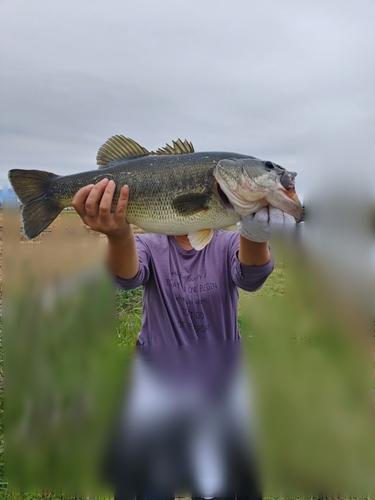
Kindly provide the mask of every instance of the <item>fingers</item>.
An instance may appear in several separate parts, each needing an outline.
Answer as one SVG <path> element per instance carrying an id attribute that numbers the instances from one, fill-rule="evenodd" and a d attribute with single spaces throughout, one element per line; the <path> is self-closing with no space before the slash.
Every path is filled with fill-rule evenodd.
<path id="1" fill-rule="evenodd" d="M 241 217 L 242 221 L 243 224 L 248 225 L 254 224 L 254 217 L 255 213 L 244 216 Z"/>
<path id="2" fill-rule="evenodd" d="M 86 225 L 92 229 L 107 234 L 123 234 L 124 230 L 127 231 L 130 227 L 125 218 L 128 204 L 129 194 L 129 189 L 126 185 L 120 190 L 119 197 L 115 212 L 111 214 L 111 209 L 116 189 L 115 182 L 106 178 L 94 185 L 92 184 L 80 189 L 76 194 L 72 203 L 78 214 Z"/>
<path id="3" fill-rule="evenodd" d="M 283 224 L 284 222 L 284 212 L 277 208 L 270 206 L 269 207 L 269 222 L 272 224 Z"/>
<path id="4" fill-rule="evenodd" d="M 101 197 L 98 201 L 98 214 L 101 221 L 106 221 L 110 215 L 112 202 L 116 186 L 114 180 L 109 180 L 106 185 L 104 183 L 104 191 Z"/>
<path id="5" fill-rule="evenodd" d="M 269 206 L 269 219 L 271 224 L 289 224 L 291 223 L 295 224 L 296 222 L 294 217 L 281 210 L 271 206 Z"/>
<path id="6" fill-rule="evenodd" d="M 242 219 L 244 220 L 248 217 L 248 222 L 259 224 L 286 224 L 295 223 L 294 217 L 286 213 L 279 209 L 272 206 L 267 206 L 262 208 L 250 216 L 243 217 Z"/>
<path id="7" fill-rule="evenodd" d="M 254 215 L 254 222 L 260 224 L 268 224 L 270 215 L 269 214 L 268 206 L 266 207 L 264 207 L 257 211 Z"/>
<path id="8" fill-rule="evenodd" d="M 120 223 L 124 221 L 126 217 L 126 214 L 128 205 L 129 195 L 129 189 L 127 185 L 126 185 L 122 187 L 120 192 L 118 201 L 114 215 L 114 218 L 117 223 Z"/>
<path id="9" fill-rule="evenodd" d="M 284 223 L 289 224 L 296 224 L 296 220 L 292 215 L 285 213 L 284 214 Z"/>
<path id="10" fill-rule="evenodd" d="M 109 182 L 106 178 L 96 184 L 91 190 L 87 197 L 85 205 L 86 215 L 89 217 L 94 217 L 98 216 L 99 212 L 99 204 L 102 198 L 104 192 Z"/>
<path id="11" fill-rule="evenodd" d="M 94 184 L 90 184 L 90 185 L 85 186 L 78 191 L 75 195 L 72 201 L 72 206 L 81 217 L 85 215 L 86 215 L 85 203 L 86 203 L 87 198 L 91 191 L 94 186 Z"/>

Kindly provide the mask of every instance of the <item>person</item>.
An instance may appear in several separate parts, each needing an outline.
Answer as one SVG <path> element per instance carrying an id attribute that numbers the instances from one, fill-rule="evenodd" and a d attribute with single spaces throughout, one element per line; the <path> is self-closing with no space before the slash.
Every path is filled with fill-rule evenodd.
<path id="1" fill-rule="evenodd" d="M 262 498 L 252 457 L 248 453 L 244 413 L 240 408 L 244 393 L 239 389 L 243 380 L 238 367 L 240 336 L 238 325 L 238 288 L 251 292 L 259 289 L 273 270 L 269 244 L 269 224 L 239 224 L 239 231 L 216 231 L 210 243 L 201 252 L 193 249 L 186 235 L 135 234 L 126 220 L 129 186 L 122 187 L 115 212 L 110 211 L 116 184 L 111 180 L 105 179 L 94 185 L 89 185 L 79 190 L 73 199 L 73 207 L 87 226 L 106 235 L 108 240 L 107 260 L 109 269 L 120 288 L 127 289 L 143 286 L 143 311 L 141 331 L 138 335 L 133 383 L 124 409 L 112 459 L 113 475 L 116 490 L 115 499 L 133 498 L 136 493 L 144 499 L 173 498 L 175 488 L 190 488 L 193 498 L 203 497 Z M 265 223 L 270 211 L 266 208 L 259 212 Z"/>

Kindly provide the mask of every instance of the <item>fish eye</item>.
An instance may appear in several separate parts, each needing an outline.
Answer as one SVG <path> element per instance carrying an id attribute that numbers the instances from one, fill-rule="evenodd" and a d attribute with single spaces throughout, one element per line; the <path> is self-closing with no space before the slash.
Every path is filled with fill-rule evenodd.
<path id="1" fill-rule="evenodd" d="M 274 169 L 275 167 L 273 163 L 269 161 L 266 161 L 264 164 L 265 167 L 269 169 Z"/>

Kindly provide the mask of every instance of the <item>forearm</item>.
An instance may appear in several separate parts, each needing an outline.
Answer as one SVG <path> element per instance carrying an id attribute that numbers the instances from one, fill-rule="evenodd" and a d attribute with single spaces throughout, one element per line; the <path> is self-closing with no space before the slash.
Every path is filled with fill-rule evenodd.
<path id="1" fill-rule="evenodd" d="M 139 262 L 135 239 L 133 232 L 132 232 L 120 238 L 108 237 L 107 265 L 111 273 L 123 279 L 131 279 L 135 277 L 139 269 Z"/>
<path id="2" fill-rule="evenodd" d="M 263 243 L 254 242 L 247 239 L 240 235 L 240 243 L 238 257 L 239 261 L 244 265 L 249 266 L 261 266 L 267 264 L 271 258 L 270 253 L 269 246 L 268 242 Z"/>

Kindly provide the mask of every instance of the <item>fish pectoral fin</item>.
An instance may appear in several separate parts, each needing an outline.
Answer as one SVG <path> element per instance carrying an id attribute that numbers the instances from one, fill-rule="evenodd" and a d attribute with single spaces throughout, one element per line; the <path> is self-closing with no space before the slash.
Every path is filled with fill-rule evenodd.
<path id="1" fill-rule="evenodd" d="M 178 211 L 180 215 L 186 216 L 191 215 L 198 212 L 206 210 L 209 208 L 209 202 L 211 198 L 211 194 L 207 193 L 188 193 L 176 197 L 172 202 L 173 207 Z"/>
<path id="2" fill-rule="evenodd" d="M 190 242 L 194 249 L 198 250 L 202 250 L 205 246 L 209 244 L 213 236 L 214 231 L 211 229 L 204 229 L 188 234 L 188 238 Z"/>
<path id="3" fill-rule="evenodd" d="M 173 146 L 168 145 L 167 143 L 165 147 L 157 149 L 156 152 L 152 152 L 151 154 L 162 155 L 167 155 L 184 154 L 195 153 L 194 148 L 192 143 L 186 140 L 182 141 L 180 140 L 182 139 L 177 139 L 177 141 L 172 141 L 173 145 Z"/>
<path id="4" fill-rule="evenodd" d="M 122 158 L 135 158 L 150 155 L 150 152 L 133 140 L 120 135 L 115 135 L 107 140 L 99 149 L 96 159 L 97 163 L 99 169 L 106 168 L 110 162 Z"/>

